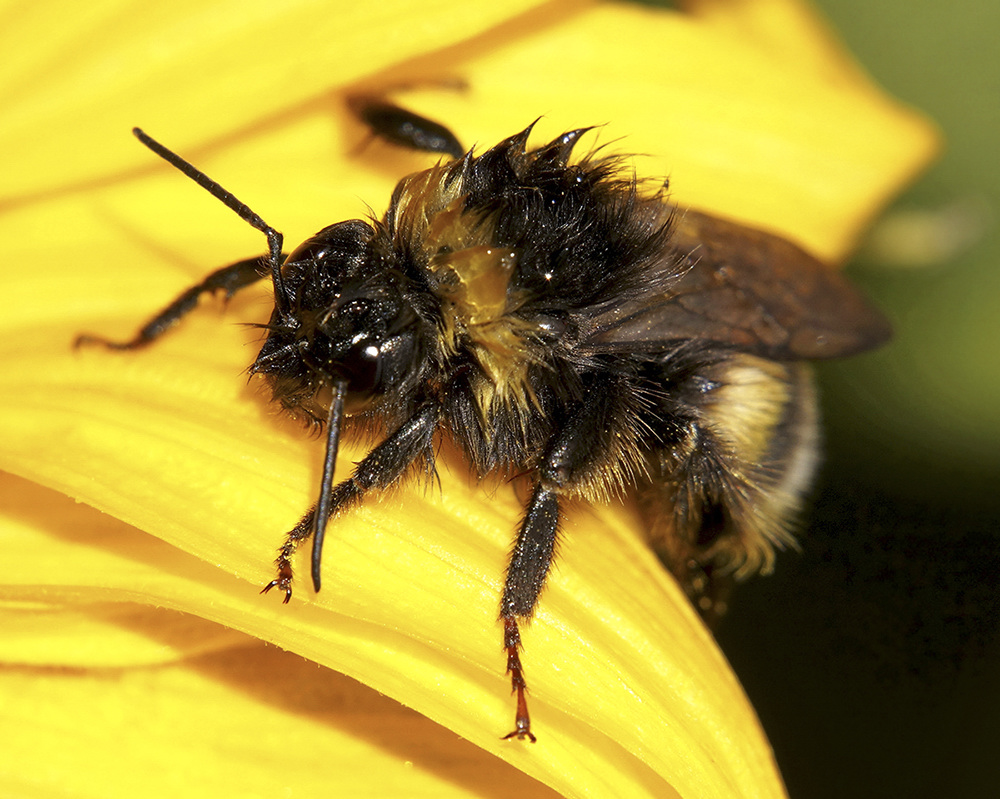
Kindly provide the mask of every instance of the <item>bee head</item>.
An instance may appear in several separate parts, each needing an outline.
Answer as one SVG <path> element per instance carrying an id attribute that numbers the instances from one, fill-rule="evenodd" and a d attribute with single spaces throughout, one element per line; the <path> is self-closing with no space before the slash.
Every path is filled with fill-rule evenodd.
<path id="1" fill-rule="evenodd" d="M 288 256 L 281 269 L 281 285 L 274 290 L 284 292 L 283 301 L 277 302 L 267 326 L 268 336 L 250 372 L 267 377 L 275 399 L 289 410 L 298 410 L 315 419 L 325 419 L 330 388 L 336 383 L 344 384 L 345 411 L 355 414 L 390 392 L 403 390 L 420 359 L 423 326 L 407 298 L 409 281 L 399 272 L 387 267 L 373 243 L 375 228 L 362 220 L 352 220 L 329 226 L 307 240 Z"/>

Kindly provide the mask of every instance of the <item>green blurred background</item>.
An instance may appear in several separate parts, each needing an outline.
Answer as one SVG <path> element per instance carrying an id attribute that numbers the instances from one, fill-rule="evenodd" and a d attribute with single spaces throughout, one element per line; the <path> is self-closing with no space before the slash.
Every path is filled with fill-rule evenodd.
<path id="1" fill-rule="evenodd" d="M 839 797 L 1000 797 L 1000 321 L 1000 8 L 996 0 L 941 2 L 823 0 L 818 4 L 872 76 L 895 96 L 933 116 L 945 133 L 946 149 L 940 161 L 890 210 L 848 272 L 887 312 L 896 327 L 896 339 L 885 351 L 821 368 L 827 457 L 802 538 L 803 552 L 782 555 L 775 575 L 742 587 L 718 637 L 756 707 L 774 747 L 792 799 Z"/>

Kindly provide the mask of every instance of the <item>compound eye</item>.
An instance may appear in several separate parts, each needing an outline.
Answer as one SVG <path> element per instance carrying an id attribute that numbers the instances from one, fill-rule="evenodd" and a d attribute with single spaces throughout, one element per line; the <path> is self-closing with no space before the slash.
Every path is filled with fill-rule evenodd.
<path id="1" fill-rule="evenodd" d="M 316 262 L 320 262 L 329 256 L 331 249 L 331 244 L 329 239 L 315 236 L 300 244 L 286 259 L 285 264 L 293 264 L 311 261 Z"/>
<path id="2" fill-rule="evenodd" d="M 347 390 L 349 404 L 356 408 L 371 399 L 380 381 L 382 368 L 382 354 L 380 348 L 369 340 L 360 340 L 338 359 L 337 370 L 348 380 Z"/>
<path id="3" fill-rule="evenodd" d="M 369 224 L 361 220 L 350 220 L 328 226 L 319 231 L 296 248 L 286 260 L 285 264 L 310 263 L 318 263 L 329 260 L 340 261 L 345 259 L 350 260 L 362 256 L 369 241 L 374 232 Z"/>

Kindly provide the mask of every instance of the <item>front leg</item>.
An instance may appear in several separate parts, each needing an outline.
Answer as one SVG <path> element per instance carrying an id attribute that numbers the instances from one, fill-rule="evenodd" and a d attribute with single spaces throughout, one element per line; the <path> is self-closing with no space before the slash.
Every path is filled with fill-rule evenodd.
<path id="1" fill-rule="evenodd" d="M 157 339 L 194 309 L 203 294 L 212 294 L 221 291 L 227 301 L 239 291 L 267 276 L 266 265 L 259 256 L 240 261 L 212 272 L 200 283 L 186 290 L 145 324 L 132 339 L 125 341 L 115 341 L 92 334 L 80 334 L 74 342 L 74 348 L 87 345 L 100 345 L 117 350 L 132 350 L 144 347 Z"/>
<path id="2" fill-rule="evenodd" d="M 520 656 L 522 646 L 518 622 L 531 620 L 552 562 L 559 527 L 559 496 L 572 493 L 592 494 L 594 484 L 603 480 L 594 476 L 607 472 L 613 480 L 619 479 L 636 453 L 635 430 L 623 429 L 622 420 L 628 417 L 634 394 L 627 381 L 614 377 L 591 380 L 584 400 L 553 440 L 538 468 L 538 481 L 528 505 L 508 566 L 501 604 L 501 619 L 504 625 L 504 645 L 507 655 L 507 669 L 517 701 L 515 730 L 503 737 L 536 740 L 531 731 L 526 699 L 527 686 Z"/>
<path id="3" fill-rule="evenodd" d="M 373 449 L 357 466 L 351 477 L 333 488 L 330 499 L 330 518 L 337 515 L 361 500 L 368 490 L 387 488 L 401 478 L 418 457 L 425 455 L 429 470 L 433 468 L 433 435 L 438 425 L 440 410 L 437 404 L 428 403 L 384 441 Z M 291 560 L 300 543 L 315 534 L 316 509 L 314 505 L 293 529 L 289 531 L 276 559 L 277 577 L 264 587 L 261 594 L 277 588 L 285 593 L 284 603 L 288 602 L 292 596 L 293 569 Z M 320 568 L 321 549 L 315 548 L 313 556 L 313 574 L 315 589 L 320 590 Z"/>

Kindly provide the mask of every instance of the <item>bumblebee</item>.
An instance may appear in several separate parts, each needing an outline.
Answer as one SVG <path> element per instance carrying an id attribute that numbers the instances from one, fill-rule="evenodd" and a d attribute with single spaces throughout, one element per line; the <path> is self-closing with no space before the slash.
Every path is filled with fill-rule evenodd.
<path id="1" fill-rule="evenodd" d="M 268 381 L 275 403 L 325 429 L 326 452 L 317 502 L 287 535 L 276 560 L 276 578 L 263 588 L 292 595 L 294 553 L 312 538 L 312 582 L 320 590 L 323 540 L 329 520 L 419 470 L 434 474 L 436 436 L 451 438 L 477 475 L 526 475 L 532 485 L 507 568 L 500 608 L 508 672 L 516 698 L 515 729 L 505 737 L 532 740 L 519 626 L 533 615 L 551 565 L 565 500 L 577 497 L 593 502 L 632 496 L 646 518 L 650 543 L 707 619 L 723 611 L 730 581 L 772 569 L 775 551 L 793 543 L 792 527 L 816 462 L 817 410 L 807 361 L 851 355 L 883 343 L 890 335 L 887 323 L 842 276 L 783 238 L 669 204 L 663 183 L 653 188 L 637 180 L 622 158 L 596 150 L 575 158 L 573 152 L 589 128 L 571 130 L 535 150 L 527 147 L 531 126 L 477 155 L 471 151 L 400 180 L 383 218 L 340 222 L 324 228 L 286 256 L 280 234 L 219 184 L 136 128 L 138 139 L 267 236 L 269 254 L 224 267 L 181 295 L 126 343 L 84 334 L 76 341 L 130 350 L 148 344 L 195 307 L 201 294 L 223 291 L 227 296 L 264 277 L 273 283 L 274 305 L 260 352 L 249 371 Z M 371 104 L 369 117 L 391 139 L 423 147 L 429 130 L 440 152 L 462 152 L 450 131 L 392 106 Z M 345 481 L 333 481 L 340 435 L 348 424 L 376 431 L 381 439 Z"/>

